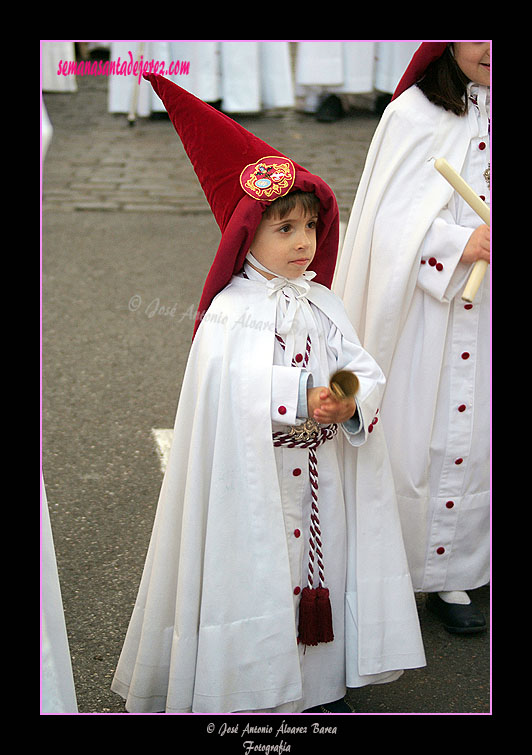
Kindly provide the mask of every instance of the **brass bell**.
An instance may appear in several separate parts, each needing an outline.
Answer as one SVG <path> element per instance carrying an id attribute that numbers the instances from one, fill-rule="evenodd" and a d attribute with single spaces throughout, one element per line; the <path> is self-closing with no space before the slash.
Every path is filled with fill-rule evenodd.
<path id="1" fill-rule="evenodd" d="M 330 389 L 335 396 L 339 399 L 343 399 L 351 396 L 355 396 L 359 388 L 359 381 L 356 375 L 351 372 L 342 370 L 333 374 L 330 379 Z"/>

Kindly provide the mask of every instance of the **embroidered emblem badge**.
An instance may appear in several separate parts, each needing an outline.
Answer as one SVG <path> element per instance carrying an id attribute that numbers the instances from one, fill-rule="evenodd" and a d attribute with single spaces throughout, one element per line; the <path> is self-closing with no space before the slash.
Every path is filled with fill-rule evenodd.
<path id="1" fill-rule="evenodd" d="M 244 191 L 250 196 L 256 199 L 266 201 L 272 201 L 288 193 L 292 189 L 295 179 L 295 167 L 289 159 L 279 156 L 269 156 L 260 159 L 255 163 L 247 165 L 243 170 L 240 176 L 240 183 Z"/>

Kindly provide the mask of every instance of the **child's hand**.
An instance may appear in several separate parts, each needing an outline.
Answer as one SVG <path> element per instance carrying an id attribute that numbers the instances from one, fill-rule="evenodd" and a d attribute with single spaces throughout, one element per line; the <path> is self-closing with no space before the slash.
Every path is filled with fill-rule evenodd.
<path id="1" fill-rule="evenodd" d="M 484 260 L 489 263 L 490 261 L 490 227 L 486 225 L 481 225 L 475 229 L 471 235 L 465 247 L 461 258 L 461 262 L 470 263 L 480 260 Z"/>
<path id="2" fill-rule="evenodd" d="M 343 423 L 352 417 L 356 410 L 356 403 L 354 397 L 348 397 L 344 399 L 337 399 L 328 387 L 318 387 L 307 390 L 307 403 L 310 417 L 311 417 L 321 424 Z"/>

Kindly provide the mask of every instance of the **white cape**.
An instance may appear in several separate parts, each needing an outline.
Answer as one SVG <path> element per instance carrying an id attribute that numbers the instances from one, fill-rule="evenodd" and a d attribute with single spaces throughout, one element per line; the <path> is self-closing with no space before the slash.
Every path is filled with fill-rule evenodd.
<path id="1" fill-rule="evenodd" d="M 481 442 L 474 458 L 471 452 L 459 453 L 467 433 L 461 425 L 449 439 L 445 461 L 450 469 L 438 488 L 431 489 L 430 462 L 440 448 L 440 435 L 436 441 L 436 423 L 442 413 L 453 411 L 437 401 L 444 382 L 444 357 L 453 301 L 445 297 L 425 296 L 418 287 L 423 242 L 436 217 L 448 206 L 454 190 L 434 168 L 434 160 L 442 156 L 461 174 L 472 142 L 483 135 L 473 108 L 461 118 L 431 103 L 415 85 L 389 104 L 376 130 L 367 158 L 346 232 L 334 286 L 364 346 L 378 362 L 388 381 L 384 398 L 383 414 L 410 567 L 415 588 L 423 591 L 469 589 L 485 584 L 489 558 L 489 493 L 481 487 L 475 465 L 480 465 L 483 477 L 490 461 Z M 452 515 L 462 517 L 455 527 L 463 542 L 471 535 L 466 545 L 457 546 L 459 536 L 447 531 L 438 534 L 430 518 L 432 501 L 445 510 L 445 500 L 460 495 Z M 478 418 L 489 415 L 489 377 L 475 391 L 475 410 L 465 414 Z M 475 301 L 475 312 L 489 317 L 489 272 Z M 470 324 L 461 349 L 454 345 L 455 353 L 469 350 L 480 355 L 480 336 Z M 469 273 L 469 266 L 459 263 L 452 283 L 461 292 Z M 440 559 L 442 566 L 427 565 L 441 543 L 432 542 L 438 536 L 445 541 L 445 559 Z M 448 566 L 462 551 L 466 566 Z M 459 473 L 475 480 L 460 485 L 455 482 Z M 488 360 L 479 362 L 478 374 L 489 372 Z M 464 403 L 471 404 L 472 389 L 462 394 Z M 475 226 L 462 228 L 466 241 Z M 476 435 L 489 436 L 489 427 Z M 467 368 L 474 367 L 472 357 Z"/>
<path id="2" fill-rule="evenodd" d="M 112 689 L 124 697 L 129 711 L 220 712 L 268 709 L 302 697 L 302 684 L 285 529 L 271 432 L 270 405 L 276 298 L 266 296 L 264 284 L 236 277 L 214 300 L 195 336 L 183 382 L 171 449 L 141 584 Z M 377 423 L 369 441 L 358 449 L 346 447 L 345 459 L 348 560 L 346 627 L 346 665 L 362 676 L 425 665 L 416 607 L 407 566 L 383 436 Z M 337 297 L 321 285 L 312 283 L 308 298 L 355 342 L 359 342 Z M 372 412 L 378 396 L 368 396 Z"/>

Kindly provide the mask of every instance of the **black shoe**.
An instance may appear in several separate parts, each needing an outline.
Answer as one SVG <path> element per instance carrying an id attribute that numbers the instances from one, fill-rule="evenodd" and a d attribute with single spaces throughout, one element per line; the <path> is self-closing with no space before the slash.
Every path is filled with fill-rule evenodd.
<path id="1" fill-rule="evenodd" d="M 466 634 L 479 633 L 485 631 L 487 627 L 486 620 L 482 612 L 471 603 L 467 605 L 452 603 L 448 603 L 442 600 L 437 593 L 429 593 L 426 602 L 427 609 L 441 620 L 444 627 L 448 632 L 458 634 Z"/>
<path id="2" fill-rule="evenodd" d="M 336 714 L 349 713 L 354 713 L 353 709 L 344 697 L 336 701 L 314 707 L 303 711 L 303 713 L 331 713 Z"/>
<path id="3" fill-rule="evenodd" d="M 344 116 L 344 110 L 340 98 L 331 94 L 321 103 L 316 113 L 316 119 L 321 122 L 335 122 Z"/>

